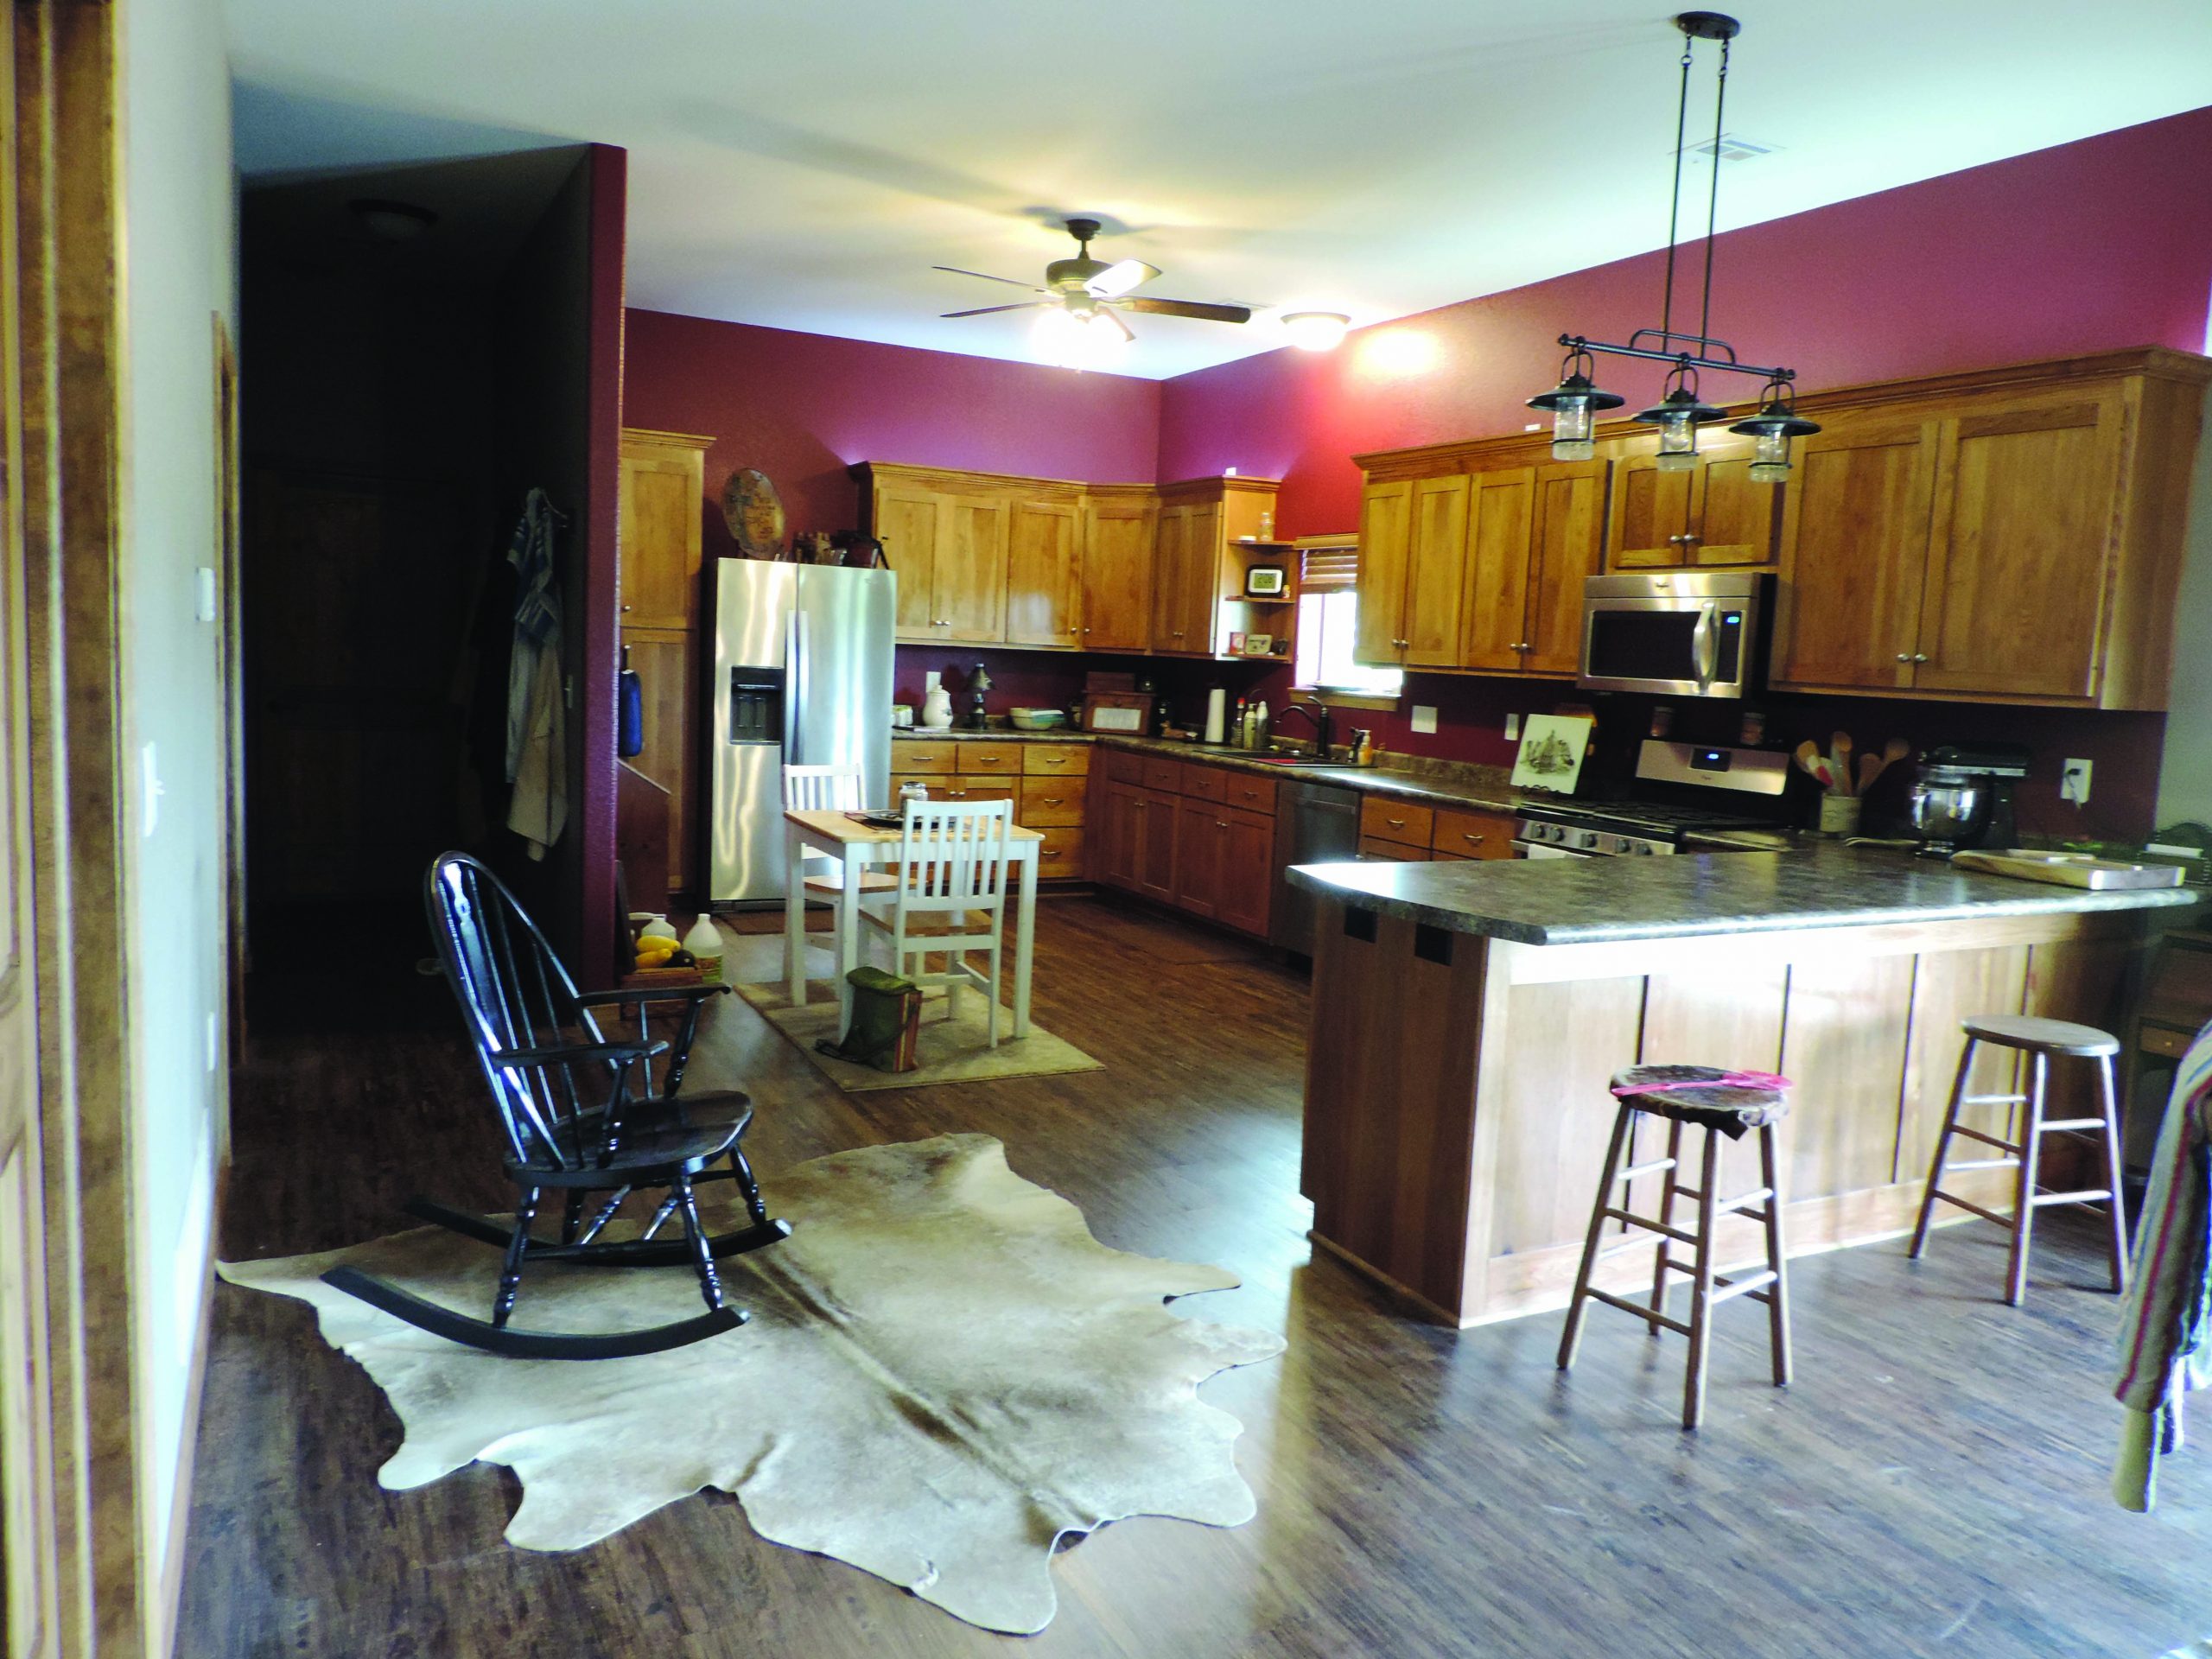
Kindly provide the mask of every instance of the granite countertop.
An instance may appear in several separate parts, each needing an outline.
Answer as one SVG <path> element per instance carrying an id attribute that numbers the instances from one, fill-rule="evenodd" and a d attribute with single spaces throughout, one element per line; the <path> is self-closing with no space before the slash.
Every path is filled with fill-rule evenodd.
<path id="1" fill-rule="evenodd" d="M 1655 857 L 1307 865 L 1289 871 L 1292 883 L 1348 905 L 1454 931 L 1535 944 L 1561 944 L 1985 918 L 2007 915 L 2190 906 L 2202 897 L 2187 888 L 2091 891 L 1955 870 L 1943 863 L 1894 850 L 1809 842 L 1789 853 L 1732 852 Z"/>

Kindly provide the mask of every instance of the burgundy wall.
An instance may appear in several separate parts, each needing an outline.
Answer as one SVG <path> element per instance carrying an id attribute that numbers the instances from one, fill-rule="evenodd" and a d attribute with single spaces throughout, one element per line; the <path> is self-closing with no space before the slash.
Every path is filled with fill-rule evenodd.
<path id="1" fill-rule="evenodd" d="M 1162 384 L 639 310 L 629 313 L 624 417 L 631 426 L 714 435 L 705 463 L 709 500 L 716 502 L 731 472 L 751 466 L 777 484 L 792 531 L 849 528 L 855 524 L 856 487 L 845 469 L 857 461 L 888 461 L 1098 482 L 1154 480 Z M 718 511 L 706 514 L 708 556 L 728 555 L 732 544 Z"/>
<path id="2" fill-rule="evenodd" d="M 1730 232 L 1717 239 L 1714 323 L 1749 361 L 1785 361 L 1807 391 L 2149 343 L 2203 352 L 2212 286 L 2212 114 L 2211 107 Z M 1227 467 L 1285 480 L 1276 522 L 1289 535 L 1335 532 L 1355 524 L 1360 477 L 1352 454 L 1518 431 L 1537 416 L 1523 402 L 1555 381 L 1563 330 L 1616 340 L 1658 321 L 1663 253 L 1649 253 L 1352 333 L 1336 353 L 1283 350 L 1166 381 L 1158 458 L 1162 479 L 1208 475 Z M 1657 395 L 1658 366 L 1600 359 L 1600 383 L 1640 405 Z M 1705 387 L 1725 401 L 1753 393 L 1755 383 L 1716 376 Z M 1755 188 L 1755 162 L 1736 176 Z"/>
<path id="3" fill-rule="evenodd" d="M 577 687 L 583 759 L 575 834 L 582 861 L 582 920 L 578 977 L 588 988 L 604 988 L 614 980 L 616 708 L 619 692 L 619 543 L 621 429 L 624 423 L 624 334 L 626 314 L 626 150 L 595 143 L 588 150 L 589 205 L 587 393 L 588 441 L 582 534 L 587 554 L 586 656 Z"/>

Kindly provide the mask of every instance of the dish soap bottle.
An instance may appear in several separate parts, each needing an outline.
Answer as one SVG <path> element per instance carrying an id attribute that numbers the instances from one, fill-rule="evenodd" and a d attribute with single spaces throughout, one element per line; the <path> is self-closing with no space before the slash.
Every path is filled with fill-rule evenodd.
<path id="1" fill-rule="evenodd" d="M 702 912 L 683 938 L 682 948 L 692 956 L 703 982 L 712 984 L 721 982 L 723 968 L 723 947 L 721 935 L 709 917 Z"/>

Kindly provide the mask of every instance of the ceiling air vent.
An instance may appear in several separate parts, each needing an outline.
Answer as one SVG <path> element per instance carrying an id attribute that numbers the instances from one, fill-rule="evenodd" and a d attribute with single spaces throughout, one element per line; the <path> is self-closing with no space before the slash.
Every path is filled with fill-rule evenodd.
<path id="1" fill-rule="evenodd" d="M 1700 158 L 1717 158 L 1723 162 L 1742 161 L 1771 154 L 1777 147 L 1744 139 L 1733 134 L 1723 133 L 1719 137 L 1686 147 L 1684 154 L 1688 156 Z"/>

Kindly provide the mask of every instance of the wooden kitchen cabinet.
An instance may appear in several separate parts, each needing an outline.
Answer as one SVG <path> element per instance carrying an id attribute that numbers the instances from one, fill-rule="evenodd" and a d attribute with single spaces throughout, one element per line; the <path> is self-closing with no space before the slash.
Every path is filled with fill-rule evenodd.
<path id="1" fill-rule="evenodd" d="M 1269 931 L 1276 877 L 1274 817 L 1230 807 L 1224 807 L 1215 919 L 1221 925 L 1263 938 Z"/>
<path id="2" fill-rule="evenodd" d="M 1614 462 L 1606 568 L 1615 569 L 1744 566 L 1771 563 L 1776 556 L 1777 513 L 1786 486 L 1754 483 L 1749 475 L 1755 441 L 1701 430 L 1698 454 L 1690 467 L 1673 473 L 1658 469 L 1656 436 L 1627 441 L 1629 449 Z"/>
<path id="3" fill-rule="evenodd" d="M 1430 843 L 1436 855 L 1470 859 L 1511 859 L 1516 855 L 1513 843 L 1517 822 L 1510 816 L 1474 808 L 1440 808 L 1435 809 Z"/>
<path id="4" fill-rule="evenodd" d="M 1355 639 L 1355 659 L 1369 665 L 1395 665 L 1397 662 L 1403 622 L 1404 595 L 1410 543 L 1414 480 L 1397 479 L 1366 484 L 1363 488 L 1358 536 L 1359 556 L 1357 586 L 1359 597 Z"/>
<path id="5" fill-rule="evenodd" d="M 1004 639 L 1007 645 L 1067 648 L 1079 642 L 1083 593 L 1082 515 L 1077 500 L 1017 499 L 1010 505 Z"/>
<path id="6" fill-rule="evenodd" d="M 705 452 L 713 441 L 707 436 L 626 429 L 620 442 L 619 522 L 619 639 L 640 680 L 644 746 L 629 764 L 668 791 L 670 845 L 667 867 L 671 893 L 685 891 L 692 871 L 699 787 L 694 714 L 698 701 Z M 661 903 L 654 895 L 633 894 L 640 903 Z"/>
<path id="7" fill-rule="evenodd" d="M 1249 934 L 1264 937 L 1269 925 L 1277 869 L 1274 860 L 1274 780 L 1229 767 L 1104 748 L 1092 771 L 1092 868 L 1095 880 Z"/>
<path id="8" fill-rule="evenodd" d="M 900 639 L 952 643 L 997 643 L 1003 639 L 1012 507 L 1004 498 L 960 493 L 918 486 L 890 485 L 875 491 L 868 530 L 882 542 L 887 561 L 897 575 L 896 633 Z"/>
<path id="9" fill-rule="evenodd" d="M 2153 350 L 1953 378 L 1935 386 L 1862 389 L 1858 408 L 1844 394 L 1807 403 L 1825 429 L 1808 440 L 1783 524 L 1781 581 L 1771 681 L 1777 688 L 2056 703 L 2111 709 L 2163 709 L 2167 698 L 2189 479 L 2210 365 L 2177 353 Z"/>
<path id="10" fill-rule="evenodd" d="M 1469 669 L 1510 671 L 1520 669 L 1526 625 L 1537 487 L 1535 467 L 1509 467 L 1472 474 L 1462 613 L 1464 626 L 1458 661 Z"/>
<path id="11" fill-rule="evenodd" d="M 1150 490 L 1126 494 L 1085 494 L 1080 505 L 1081 576 L 1080 645 L 1088 651 L 1145 651 L 1150 643 L 1154 550 L 1159 509 Z"/>
<path id="12" fill-rule="evenodd" d="M 1174 900 L 1178 907 L 1192 915 L 1212 920 L 1217 913 L 1224 849 L 1222 831 L 1226 828 L 1222 808 L 1213 802 L 1183 798 L 1176 807 Z"/>
<path id="13" fill-rule="evenodd" d="M 1585 579 L 1599 571 L 1604 537 L 1607 461 L 1550 462 L 1535 467 L 1535 493 L 1521 661 L 1522 673 L 1573 678 L 1580 667 Z"/>

